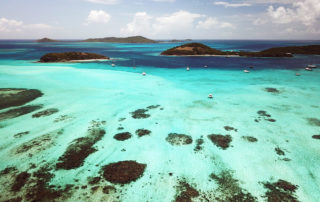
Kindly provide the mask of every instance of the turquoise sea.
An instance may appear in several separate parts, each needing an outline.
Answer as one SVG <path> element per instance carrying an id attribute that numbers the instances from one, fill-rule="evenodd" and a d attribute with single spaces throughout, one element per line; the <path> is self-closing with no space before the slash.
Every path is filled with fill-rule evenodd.
<path id="1" fill-rule="evenodd" d="M 16 171 L 7 174 L 0 174 L 0 201 L 19 199 L 29 201 L 28 194 L 36 192 L 34 188 L 39 181 L 35 180 L 39 169 L 46 168 L 51 179 L 44 182 L 44 193 L 65 189 L 56 197 L 41 195 L 43 201 L 124 201 L 128 202 L 153 201 L 171 201 L 183 199 L 195 201 L 296 201 L 315 202 L 320 200 L 320 140 L 312 137 L 320 134 L 320 56 L 296 55 L 292 58 L 184 57 L 174 57 L 160 56 L 160 52 L 183 43 L 132 44 L 67 42 L 61 43 L 37 43 L 30 41 L 0 41 L 0 88 L 24 88 L 40 90 L 44 95 L 27 104 L 42 104 L 44 109 L 55 108 L 59 111 L 51 115 L 38 118 L 31 117 L 37 111 L 13 118 L 0 121 L 0 171 L 12 166 Z M 59 159 L 76 140 L 82 137 L 87 137 L 91 129 L 96 127 L 103 128 L 106 133 L 92 145 L 93 150 L 78 167 L 70 169 L 57 169 L 56 165 Z M 103 166 L 120 161 L 135 161 L 140 164 L 145 164 L 145 168 L 140 177 L 129 183 L 113 183 L 103 178 L 96 183 L 90 183 L 91 179 L 101 176 Z M 320 44 L 320 41 L 261 41 L 213 40 L 200 42 L 221 50 L 236 50 L 257 51 L 272 47 L 315 44 Z M 110 61 L 83 63 L 62 63 L 48 64 L 34 63 L 46 52 L 78 51 L 99 53 L 111 57 Z M 13 192 L 10 187 L 14 184 L 17 176 L 21 171 L 32 174 L 17 192 Z M 177 133 L 193 139 L 186 144 L 170 143 L 168 136 Z M 211 141 L 210 134 L 231 139 L 227 148 L 219 147 Z M 132 137 L 124 141 L 119 141 L 113 137 L 122 132 L 131 133 Z M 133 112 L 143 108 L 148 117 L 138 119 L 133 117 Z M 152 131 L 149 135 L 139 137 L 136 133 L 137 128 Z M 315 64 L 319 67 L 310 72 L 303 69 L 309 64 Z M 294 189 L 277 186 L 284 181 L 290 183 Z M 197 194 L 188 194 L 188 187 L 196 190 Z M 208 94 L 212 94 L 214 99 L 208 99 Z M 244 73 L 243 69 L 249 69 L 250 73 Z M 23 147 L 25 152 L 16 152 Z M 186 71 L 186 66 L 190 66 L 190 71 Z M 146 72 L 146 76 L 142 76 L 141 72 Z M 4 108 L 0 113 L 9 110 Z M 16 135 L 27 131 L 24 135 Z"/>

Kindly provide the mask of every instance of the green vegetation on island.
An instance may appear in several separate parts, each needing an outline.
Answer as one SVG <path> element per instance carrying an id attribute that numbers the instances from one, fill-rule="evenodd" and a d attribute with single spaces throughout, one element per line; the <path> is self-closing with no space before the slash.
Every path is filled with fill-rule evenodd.
<path id="1" fill-rule="evenodd" d="M 102 55 L 93 53 L 79 52 L 65 52 L 63 53 L 48 53 L 41 57 L 39 62 L 47 63 L 48 62 L 66 62 L 84 60 L 92 60 L 105 59 L 109 59 L 109 57 Z"/>
<path id="2" fill-rule="evenodd" d="M 97 38 L 88 39 L 81 42 L 101 42 L 118 43 L 157 43 L 156 41 L 146 38 L 142 36 L 133 36 L 131 37 L 121 38 L 115 37 Z"/>
<path id="3" fill-rule="evenodd" d="M 43 38 L 38 40 L 35 42 L 43 43 L 46 42 L 44 43 L 49 42 L 59 42 L 59 41 L 48 38 Z"/>
<path id="4" fill-rule="evenodd" d="M 174 56 L 196 56 L 209 55 L 216 56 L 214 55 L 221 56 L 230 56 L 232 55 L 248 57 L 293 57 L 293 54 L 305 54 L 320 55 L 320 45 L 301 46 L 283 47 L 274 48 L 263 50 L 259 52 L 255 52 L 233 51 L 221 51 L 210 47 L 200 43 L 189 43 L 169 49 L 161 53 L 161 55 Z"/>

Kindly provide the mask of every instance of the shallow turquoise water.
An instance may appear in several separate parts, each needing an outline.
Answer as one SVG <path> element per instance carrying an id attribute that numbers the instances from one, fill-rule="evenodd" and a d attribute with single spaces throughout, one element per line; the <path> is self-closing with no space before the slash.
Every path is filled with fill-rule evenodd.
<path id="1" fill-rule="evenodd" d="M 320 119 L 320 68 L 308 73 L 302 69 L 272 68 L 255 68 L 248 74 L 243 73 L 242 68 L 224 68 L 222 64 L 213 68 L 205 68 L 199 65 L 201 59 L 197 58 L 190 71 L 186 71 L 185 67 L 179 68 L 157 68 L 152 65 L 137 65 L 136 69 L 126 62 L 129 58 L 120 55 L 116 58 L 122 58 L 115 68 L 109 63 L 55 64 L 34 64 L 35 57 L 24 60 L 3 59 L 0 63 L 0 88 L 28 88 L 41 90 L 45 95 L 35 100 L 31 104 L 43 104 L 45 108 L 58 108 L 59 112 L 50 116 L 37 119 L 32 118 L 30 114 L 0 122 L 0 133 L 2 141 L 0 143 L 0 170 L 10 166 L 15 166 L 22 171 L 28 169 L 31 163 L 41 166 L 44 160 L 48 163 L 54 163 L 74 139 L 85 136 L 92 120 L 106 120 L 106 136 L 94 146 L 98 149 L 86 159 L 84 165 L 76 169 L 54 171 L 55 176 L 50 183 L 55 185 L 78 184 L 87 184 L 87 178 L 99 175 L 100 166 L 123 160 L 134 160 L 147 165 L 144 175 L 135 182 L 117 188 L 122 189 L 121 201 L 171 201 L 175 197 L 177 180 L 183 177 L 191 184 L 204 193 L 208 193 L 218 185 L 208 179 L 209 174 L 229 170 L 233 171 L 234 178 L 238 179 L 243 188 L 262 201 L 266 191 L 261 182 L 272 181 L 282 179 L 299 186 L 296 193 L 300 201 L 317 201 L 320 197 L 320 175 L 318 171 L 320 163 L 320 141 L 311 137 L 320 133 L 320 127 L 309 123 L 308 118 Z M 45 149 L 39 152 L 34 151 L 33 156 L 13 153 L 24 142 L 64 128 L 63 135 L 53 137 L 52 143 L 45 145 Z M 173 146 L 165 140 L 169 133 L 179 133 L 191 136 L 194 142 L 189 145 Z M 210 134 L 232 135 L 231 146 L 225 150 L 218 148 L 206 137 Z M 158 104 L 164 109 L 149 109 L 150 119 L 132 119 L 130 112 Z M 116 141 L 113 137 L 118 131 L 120 125 L 133 134 L 132 138 L 123 142 Z M 265 110 L 277 122 L 262 121 L 256 122 L 259 110 Z M 153 131 L 150 136 L 139 138 L 134 134 L 138 128 L 145 128 Z M 203 149 L 199 152 L 194 152 L 195 140 L 202 136 L 204 140 Z M 79 190 L 67 200 L 73 201 L 87 190 Z M 245 141 L 241 136 L 253 136 L 259 140 L 254 143 Z M 127 53 L 125 49 L 138 48 L 133 45 L 119 45 L 119 50 Z M 25 131 L 30 131 L 29 135 L 16 139 L 13 135 Z M 280 156 L 274 151 L 277 146 L 285 152 L 285 156 Z M 62 115 L 66 115 L 70 118 L 60 122 L 53 121 Z M 281 93 L 266 92 L 265 88 L 277 88 Z M 225 131 L 224 126 L 233 126 L 237 131 Z M 260 60 L 259 64 L 263 66 L 269 64 L 271 60 Z M 224 58 L 227 67 L 231 67 L 237 64 L 229 64 L 228 59 Z M 215 96 L 212 100 L 206 98 L 210 92 Z M 295 76 L 296 72 L 302 73 L 300 77 Z M 93 194 L 91 200 L 99 196 Z M 127 119 L 119 122 L 120 117 Z M 140 75 L 144 71 L 148 76 Z M 284 158 L 291 159 L 285 162 Z M 169 176 L 170 171 L 174 176 Z"/>

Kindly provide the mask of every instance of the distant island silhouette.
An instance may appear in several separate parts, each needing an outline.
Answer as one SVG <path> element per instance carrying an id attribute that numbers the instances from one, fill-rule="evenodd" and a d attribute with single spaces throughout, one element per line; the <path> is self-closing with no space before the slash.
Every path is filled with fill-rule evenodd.
<path id="1" fill-rule="evenodd" d="M 316 55 L 320 55 L 320 45 L 299 46 L 281 47 L 277 47 L 264 50 L 257 52 L 234 51 L 221 51 L 210 47 L 200 43 L 189 43 L 169 49 L 161 53 L 161 55 L 172 56 L 233 56 L 256 57 L 293 57 L 293 54 L 303 54 Z"/>

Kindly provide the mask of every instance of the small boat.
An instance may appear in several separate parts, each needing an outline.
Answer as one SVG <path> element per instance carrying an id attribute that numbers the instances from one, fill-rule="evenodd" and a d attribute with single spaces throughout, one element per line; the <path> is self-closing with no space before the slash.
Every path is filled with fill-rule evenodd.
<path id="1" fill-rule="evenodd" d="M 208 96 L 209 99 L 212 99 L 213 97 L 212 93 L 211 95 L 210 93 Z"/>
<path id="2" fill-rule="evenodd" d="M 115 67 L 115 64 L 112 64 L 112 67 Z"/>
<path id="3" fill-rule="evenodd" d="M 146 73 L 144 72 L 141 73 L 143 74 L 141 75 L 146 76 Z"/>
<path id="4" fill-rule="evenodd" d="M 188 67 L 185 69 L 188 71 L 191 69 Z"/>
<path id="5" fill-rule="evenodd" d="M 250 73 L 250 71 L 248 70 L 244 70 L 244 73 Z"/>
<path id="6" fill-rule="evenodd" d="M 297 76 L 298 76 L 302 75 L 299 73 L 294 74 Z"/>
<path id="7" fill-rule="evenodd" d="M 308 68 L 317 68 L 317 65 L 311 64 L 307 65 Z"/>
<path id="8" fill-rule="evenodd" d="M 206 65 L 203 67 L 207 68 L 209 66 Z"/>
<path id="9" fill-rule="evenodd" d="M 308 67 L 306 67 L 305 70 L 308 71 L 312 71 L 312 68 Z"/>

